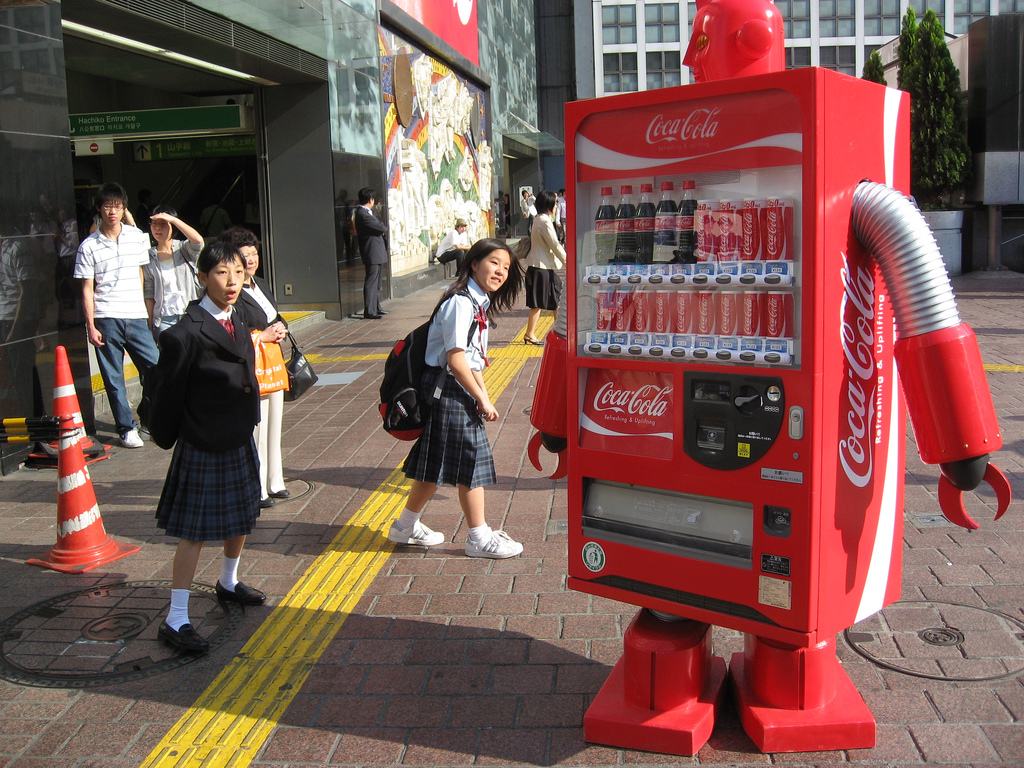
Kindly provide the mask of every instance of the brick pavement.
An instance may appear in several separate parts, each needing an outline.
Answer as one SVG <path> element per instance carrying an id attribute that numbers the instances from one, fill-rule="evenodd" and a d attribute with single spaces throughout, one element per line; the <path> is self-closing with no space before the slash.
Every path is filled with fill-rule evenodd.
<path id="1" fill-rule="evenodd" d="M 589 746 L 581 741 L 581 715 L 621 652 L 621 636 L 634 608 L 565 590 L 565 486 L 540 477 L 524 460 L 536 359 L 527 362 L 498 402 L 503 419 L 491 428 L 500 482 L 488 494 L 489 518 L 526 542 L 524 557 L 509 561 L 470 561 L 460 555 L 463 538 L 456 496 L 441 492 L 428 509 L 428 521 L 457 541 L 431 553 L 398 550 L 376 577 L 252 763 L 259 766 L 528 764 L 551 765 L 734 764 L 1024 765 L 1024 688 L 1021 675 L 977 683 L 930 679 L 879 667 L 839 642 L 840 656 L 880 724 L 875 749 L 793 755 L 757 753 L 726 706 L 710 742 L 693 760 Z M 351 384 L 320 387 L 285 411 L 285 474 L 314 483 L 313 492 L 265 512 L 243 558 L 242 578 L 279 600 L 404 456 L 406 447 L 382 434 L 374 408 L 380 360 L 336 360 L 381 353 L 430 309 L 437 288 L 392 304 L 394 312 L 383 322 L 324 322 L 302 333 L 321 373 L 364 373 Z M 972 534 L 934 520 L 937 470 L 920 464 L 908 434 L 904 600 L 858 627 L 876 654 L 935 676 L 1003 675 L 1024 661 L 1024 645 L 988 607 L 1024 620 L 1024 518 L 1019 501 L 999 524 L 991 524 L 992 495 L 973 493 L 968 506 L 984 527 Z M 174 671 L 131 682 L 84 690 L 46 689 L 0 681 L 0 766 L 135 766 L 141 762 L 271 611 L 249 610 L 237 632 L 207 658 Z M 21 561 L 54 543 L 53 474 L 23 472 L 0 480 L 0 516 L 8 532 L 0 546 L 0 618 L 59 594 L 124 580 L 169 579 L 173 541 L 156 534 L 152 516 L 169 455 L 149 446 L 94 466 L 92 472 L 106 527 L 113 535 L 144 544 L 141 553 L 114 564 L 108 573 L 71 577 L 23 566 Z M 1017 498 L 1024 496 L 1024 367 L 1021 309 L 1024 275 L 968 275 L 955 281 L 963 316 L 978 332 L 985 361 L 1007 369 L 988 375 L 1007 443 L 996 459 L 1010 476 Z M 966 653 L 932 654 L 914 644 L 917 629 L 941 619 L 967 632 Z M 742 644 L 738 634 L 716 629 L 715 651 L 726 656 Z M 196 579 L 212 584 L 219 567 L 219 555 L 208 549 Z M 523 325 L 524 313 L 504 320 L 493 339 L 506 342 Z"/>

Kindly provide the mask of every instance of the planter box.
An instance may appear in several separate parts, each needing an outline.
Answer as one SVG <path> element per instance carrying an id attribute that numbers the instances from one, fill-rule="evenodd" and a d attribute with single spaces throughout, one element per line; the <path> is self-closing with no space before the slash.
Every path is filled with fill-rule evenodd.
<path id="1" fill-rule="evenodd" d="M 952 277 L 962 274 L 962 240 L 963 210 L 953 210 L 951 211 L 926 211 L 922 213 L 934 236 L 938 246 L 948 273 Z"/>

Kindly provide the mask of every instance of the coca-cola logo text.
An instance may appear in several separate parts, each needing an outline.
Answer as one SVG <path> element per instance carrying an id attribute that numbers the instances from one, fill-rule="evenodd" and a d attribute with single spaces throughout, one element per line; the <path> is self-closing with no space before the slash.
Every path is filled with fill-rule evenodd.
<path id="1" fill-rule="evenodd" d="M 851 267 L 844 252 L 841 274 L 844 288 L 840 314 L 841 322 L 840 339 L 846 362 L 846 406 L 845 431 L 841 420 L 838 448 L 840 463 L 850 483 L 859 488 L 867 486 L 871 480 L 873 472 L 873 457 L 871 443 L 872 422 L 875 416 L 875 362 L 873 354 L 874 338 L 873 326 L 875 295 L 873 274 L 870 269 L 855 265 Z"/>
<path id="2" fill-rule="evenodd" d="M 766 251 L 773 256 L 778 256 L 780 252 L 780 246 L 779 242 L 780 232 L 780 224 L 783 213 L 781 208 L 769 207 L 766 212 Z"/>
<path id="3" fill-rule="evenodd" d="M 651 384 L 642 385 L 636 389 L 616 388 L 613 382 L 607 382 L 599 388 L 594 397 L 593 405 L 595 412 L 608 412 L 640 416 L 661 417 L 667 410 L 672 390 L 671 386 L 661 387 Z"/>
<path id="4" fill-rule="evenodd" d="M 646 140 L 648 144 L 655 144 L 667 142 L 685 143 L 689 141 L 714 138 L 717 133 L 719 125 L 717 119 L 720 108 L 700 108 L 692 111 L 685 117 L 667 117 L 660 113 L 654 116 L 648 125 L 646 132 Z"/>

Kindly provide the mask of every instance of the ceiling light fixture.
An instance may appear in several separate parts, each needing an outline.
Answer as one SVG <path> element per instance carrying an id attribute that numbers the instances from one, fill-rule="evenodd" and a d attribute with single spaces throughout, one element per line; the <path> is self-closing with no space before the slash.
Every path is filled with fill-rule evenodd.
<path id="1" fill-rule="evenodd" d="M 261 85 L 273 86 L 279 84 L 267 79 L 190 56 L 109 32 L 62 19 L 61 24 L 65 32 L 106 44 L 134 51 L 158 58 Z"/>

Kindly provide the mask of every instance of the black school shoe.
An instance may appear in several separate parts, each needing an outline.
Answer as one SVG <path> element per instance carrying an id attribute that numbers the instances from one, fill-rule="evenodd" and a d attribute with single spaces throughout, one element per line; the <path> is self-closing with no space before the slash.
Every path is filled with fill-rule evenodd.
<path id="1" fill-rule="evenodd" d="M 273 507 L 275 504 L 275 500 L 269 496 L 268 497 L 261 499 L 259 503 L 259 509 L 265 509 Z"/>
<path id="2" fill-rule="evenodd" d="M 241 582 L 237 583 L 234 591 L 230 591 L 223 587 L 218 581 L 215 585 L 215 590 L 218 601 L 222 603 L 230 602 L 234 602 L 244 606 L 251 606 L 262 605 L 266 599 L 266 594 L 259 590 L 250 587 Z"/>
<path id="3" fill-rule="evenodd" d="M 198 634 L 196 630 L 188 623 L 181 625 L 178 630 L 174 630 L 164 621 L 158 629 L 158 638 L 166 644 L 177 650 L 188 653 L 205 654 L 209 649 L 209 644 L 207 640 Z"/>
<path id="4" fill-rule="evenodd" d="M 273 491 L 268 494 L 270 498 L 275 499 L 285 499 L 290 498 L 291 494 L 287 489 L 283 489 L 278 491 Z"/>

